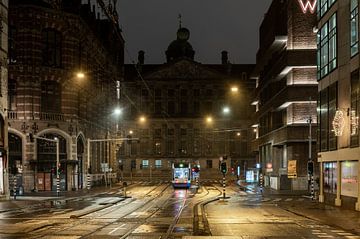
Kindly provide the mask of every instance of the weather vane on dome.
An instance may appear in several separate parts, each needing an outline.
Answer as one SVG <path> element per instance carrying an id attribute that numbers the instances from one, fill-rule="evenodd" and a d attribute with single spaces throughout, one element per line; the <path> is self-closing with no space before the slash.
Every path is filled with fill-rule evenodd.
<path id="1" fill-rule="evenodd" d="M 180 14 L 178 15 L 179 25 L 179 30 L 182 26 L 182 15 Z"/>

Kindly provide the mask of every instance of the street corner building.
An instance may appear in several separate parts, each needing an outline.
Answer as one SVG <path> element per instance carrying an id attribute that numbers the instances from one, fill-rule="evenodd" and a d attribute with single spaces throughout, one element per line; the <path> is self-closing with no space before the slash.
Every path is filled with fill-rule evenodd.
<path id="1" fill-rule="evenodd" d="M 316 60 L 316 34 L 314 30 L 316 26 L 316 14 L 309 5 L 297 0 L 273 0 L 260 27 L 260 46 L 257 53 L 257 62 L 252 76 L 256 81 L 256 88 L 252 104 L 256 106 L 256 112 L 253 118 L 253 129 L 256 134 L 256 138 L 252 144 L 252 150 L 256 152 L 264 179 L 264 186 L 277 190 L 308 190 L 308 177 L 307 162 L 316 158 L 316 132 L 317 118 L 316 111 L 317 93 Z"/>
<path id="2" fill-rule="evenodd" d="M 353 209 L 360 210 L 359 172 L 359 131 L 358 127 L 359 113 L 359 25 L 358 14 L 359 8 L 357 0 L 327 0 L 320 3 L 317 10 L 318 20 L 317 34 L 318 54 L 318 70 L 317 74 L 319 83 L 318 116 L 319 121 L 318 144 L 318 160 L 320 164 L 320 192 L 319 201 Z"/>
<path id="3" fill-rule="evenodd" d="M 248 171 L 253 181 L 256 177 L 255 156 L 249 151 L 250 141 L 252 135 L 250 118 L 255 107 L 250 105 L 251 93 L 254 89 L 256 82 L 248 78 L 254 66 L 250 64 L 230 64 L 227 51 L 219 52 L 219 64 L 203 64 L 196 61 L 196 54 L 191 44 L 190 30 L 180 25 L 179 30 L 174 29 L 174 40 L 170 42 L 165 53 L 167 62 L 163 64 L 145 64 L 145 51 L 139 51 L 138 63 L 125 65 L 125 73 L 122 88 L 122 103 L 125 107 L 124 120 L 121 126 L 122 134 L 139 139 L 139 141 L 120 145 L 118 152 L 118 158 L 125 177 L 168 180 L 172 177 L 171 168 L 173 163 L 188 163 L 200 170 L 201 179 L 218 179 L 222 177 L 219 169 L 219 158 L 227 156 L 228 166 L 233 168 L 232 178 L 239 174 L 243 178 Z"/>
<path id="4" fill-rule="evenodd" d="M 9 4 L 9 58 L 8 96 L 7 113 L 9 118 L 8 125 L 8 140 L 9 144 L 8 161 L 10 187 L 25 190 L 56 191 L 56 174 L 60 174 L 60 190 L 76 190 L 85 186 L 85 174 L 91 173 L 94 183 L 101 172 L 100 163 L 112 163 L 111 143 L 95 144 L 87 151 L 86 139 L 111 138 L 113 123 L 111 117 L 111 111 L 117 102 L 117 86 L 122 77 L 124 43 L 117 21 L 117 11 L 109 12 L 105 15 L 96 9 L 93 1 L 86 2 L 78 0 L 50 1 L 31 0 L 11 0 Z M 38 138 L 59 139 L 59 164 L 56 163 L 56 143 Z M 88 151 L 92 155 L 90 163 L 86 161 Z M 2 130 L 1 139 L 5 136 Z"/>

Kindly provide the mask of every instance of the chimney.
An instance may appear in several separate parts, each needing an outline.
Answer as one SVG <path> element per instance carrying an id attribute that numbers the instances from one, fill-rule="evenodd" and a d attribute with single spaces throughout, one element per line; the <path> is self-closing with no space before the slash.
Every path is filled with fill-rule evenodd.
<path id="1" fill-rule="evenodd" d="M 143 65 L 144 63 L 144 55 L 146 53 L 142 50 L 141 49 L 138 53 L 138 63 L 139 65 Z"/>
<path id="2" fill-rule="evenodd" d="M 228 64 L 229 63 L 228 58 L 228 52 L 226 51 L 222 51 L 221 54 L 222 56 L 221 61 L 222 59 L 222 64 Z"/>

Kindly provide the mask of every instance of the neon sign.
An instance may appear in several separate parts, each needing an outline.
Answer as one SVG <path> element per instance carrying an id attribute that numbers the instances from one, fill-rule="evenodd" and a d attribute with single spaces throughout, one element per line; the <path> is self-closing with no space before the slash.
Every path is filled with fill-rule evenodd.
<path id="1" fill-rule="evenodd" d="M 308 10 L 309 10 L 312 15 L 315 12 L 317 0 L 306 0 L 306 2 L 304 5 L 304 0 L 298 0 L 299 3 L 302 10 L 304 14 L 306 14 Z"/>

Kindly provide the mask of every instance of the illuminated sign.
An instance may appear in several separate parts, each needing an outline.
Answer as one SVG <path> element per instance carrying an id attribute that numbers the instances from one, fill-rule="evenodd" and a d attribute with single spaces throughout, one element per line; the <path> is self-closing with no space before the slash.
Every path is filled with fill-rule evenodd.
<path id="1" fill-rule="evenodd" d="M 299 3 L 302 10 L 304 14 L 306 14 L 308 10 L 309 10 L 312 15 L 314 13 L 316 8 L 316 4 L 317 0 L 298 0 Z M 305 1 L 306 3 L 303 2 Z"/>

